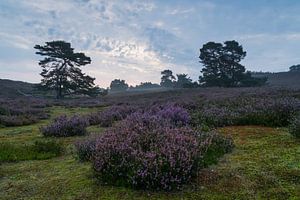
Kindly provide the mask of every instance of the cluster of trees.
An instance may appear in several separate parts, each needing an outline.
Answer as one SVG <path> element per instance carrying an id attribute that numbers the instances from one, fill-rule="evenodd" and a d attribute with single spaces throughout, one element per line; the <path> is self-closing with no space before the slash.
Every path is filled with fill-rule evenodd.
<path id="1" fill-rule="evenodd" d="M 223 43 L 207 42 L 200 50 L 200 61 L 204 66 L 201 71 L 203 75 L 199 77 L 199 82 L 193 82 L 191 78 L 186 74 L 177 74 L 174 76 L 172 71 L 168 69 L 161 72 L 162 75 L 160 85 L 149 82 L 143 82 L 135 87 L 129 86 L 124 80 L 116 79 L 111 82 L 110 87 L 110 91 L 122 91 L 138 89 L 146 89 L 163 87 L 170 88 L 193 88 L 201 86 L 237 87 L 246 86 L 260 86 L 266 84 L 267 78 L 256 78 L 252 77 L 250 72 L 246 70 L 244 66 L 240 62 L 245 58 L 246 53 L 238 42 L 234 41 L 227 41 Z M 95 79 L 82 72 L 80 67 L 84 66 L 91 63 L 91 58 L 82 53 L 75 52 L 70 43 L 63 41 L 46 42 L 43 46 L 37 44 L 34 48 L 38 51 L 35 53 L 44 57 L 38 64 L 43 68 L 40 74 L 42 78 L 39 88 L 45 90 L 55 91 L 58 99 L 68 95 L 81 95 L 96 96 L 100 94 L 106 95 L 108 91 L 100 88 L 93 83 Z M 300 65 L 291 66 L 290 71 L 299 71 Z"/>
<path id="2" fill-rule="evenodd" d="M 300 72 L 300 64 L 296 64 L 298 65 L 294 65 L 289 68 L 289 71 L 294 72 Z"/>
<path id="3" fill-rule="evenodd" d="M 177 78 L 174 76 L 172 71 L 168 69 L 163 71 L 162 70 L 161 75 L 162 75 L 160 85 L 161 87 L 165 87 L 170 88 L 170 87 L 179 88 L 192 88 L 197 87 L 199 86 L 197 82 L 193 82 L 191 78 L 186 74 L 176 74 Z"/>
<path id="4" fill-rule="evenodd" d="M 268 78 L 255 78 L 251 76 L 251 72 L 247 72 L 244 66 L 240 62 L 244 59 L 246 55 L 246 51 L 244 51 L 242 46 L 238 42 L 233 40 L 234 41 L 227 41 L 223 44 L 221 43 L 209 42 L 203 45 L 203 46 L 200 50 L 200 62 L 205 66 L 201 71 L 203 75 L 198 78 L 201 85 L 207 86 L 230 87 L 239 87 L 243 86 L 247 87 L 252 86 L 260 86 L 265 84 Z"/>
<path id="5" fill-rule="evenodd" d="M 110 85 L 110 91 L 115 92 L 126 91 L 126 90 L 130 91 L 139 90 L 153 89 L 160 88 L 193 88 L 201 86 L 196 82 L 193 82 L 191 78 L 186 74 L 177 74 L 175 78 L 172 71 L 168 69 L 165 70 L 161 72 L 161 76 L 162 75 L 160 84 L 158 84 L 150 82 L 143 82 L 138 85 L 134 86 L 136 87 L 131 86 L 129 87 L 125 80 L 117 79 L 113 80 Z"/>

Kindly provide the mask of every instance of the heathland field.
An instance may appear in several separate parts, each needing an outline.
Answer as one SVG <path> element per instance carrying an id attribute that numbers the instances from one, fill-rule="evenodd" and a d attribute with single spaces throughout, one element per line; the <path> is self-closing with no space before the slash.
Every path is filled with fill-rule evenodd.
<path id="1" fill-rule="evenodd" d="M 300 110 L 299 92 L 269 88 L 253 89 L 209 89 L 181 90 L 152 93 L 113 95 L 97 99 L 75 99 L 59 102 L 41 99 L 1 99 L 0 106 L 0 199 L 296 199 L 300 199 L 300 140 L 298 140 L 296 118 Z"/>

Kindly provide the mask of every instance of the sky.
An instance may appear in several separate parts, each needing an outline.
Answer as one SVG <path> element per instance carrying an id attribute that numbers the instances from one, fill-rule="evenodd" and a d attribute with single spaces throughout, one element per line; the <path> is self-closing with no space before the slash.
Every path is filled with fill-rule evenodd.
<path id="1" fill-rule="evenodd" d="M 46 41 L 63 40 L 70 42 L 77 52 L 83 52 L 92 59 L 92 63 L 82 67 L 83 72 L 96 78 L 95 83 L 102 87 L 108 87 L 112 79 L 125 79 L 128 84 L 133 85 L 148 81 L 159 83 L 160 79 L 160 72 L 165 69 L 171 69 L 174 74 L 186 73 L 194 80 L 198 80 L 202 66 L 199 62 L 199 49 L 208 41 L 223 42 L 229 40 L 237 40 L 247 52 L 247 56 L 242 62 L 247 70 L 276 72 L 285 71 L 292 65 L 300 63 L 300 0 L 155 0 L 151 1 L 135 0 L 0 0 L 0 78 L 4 78 L 37 83 L 41 79 L 38 61 L 41 57 L 35 54 L 34 44 L 43 45 Z"/>

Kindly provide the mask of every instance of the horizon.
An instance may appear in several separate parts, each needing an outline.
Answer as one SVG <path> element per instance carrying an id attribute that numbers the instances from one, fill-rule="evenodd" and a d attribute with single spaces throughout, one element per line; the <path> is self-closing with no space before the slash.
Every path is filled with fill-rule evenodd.
<path id="1" fill-rule="evenodd" d="M 59 40 L 64 40 L 71 43 L 76 52 L 83 52 L 92 59 L 92 64 L 82 67 L 83 72 L 96 78 L 95 83 L 101 87 L 108 87 L 112 79 L 124 79 L 130 85 L 135 85 L 141 82 L 160 83 L 160 72 L 165 69 L 171 69 L 174 74 L 186 73 L 196 82 L 202 66 L 199 62 L 199 50 L 203 44 L 209 41 L 222 42 L 229 40 L 237 40 L 248 54 L 242 62 L 246 69 L 253 71 L 274 72 L 287 71 L 290 66 L 300 63 L 300 58 L 298 54 L 300 50 L 300 2 L 295 0 L 286 1 L 282 0 L 270 1 L 259 1 L 243 2 L 235 0 L 193 1 L 132 1 L 67 0 L 56 2 L 52 0 L 45 0 L 41 1 L 31 0 L 25 1 L 5 0 L 0 2 L 1 29 L 0 34 L 0 78 L 36 83 L 40 81 L 40 68 L 37 62 L 42 58 L 35 54 L 34 44 L 44 45 L 46 41 Z"/>

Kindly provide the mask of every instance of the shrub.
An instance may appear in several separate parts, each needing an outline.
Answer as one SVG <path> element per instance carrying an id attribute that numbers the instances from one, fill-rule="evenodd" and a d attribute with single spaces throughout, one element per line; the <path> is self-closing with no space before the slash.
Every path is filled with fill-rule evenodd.
<path id="1" fill-rule="evenodd" d="M 88 139 L 77 141 L 75 144 L 76 153 L 80 161 L 89 161 L 91 160 L 94 153 L 95 153 L 96 137 L 89 137 Z"/>
<path id="2" fill-rule="evenodd" d="M 92 125 L 98 125 L 98 124 L 103 127 L 110 127 L 115 122 L 121 120 L 125 118 L 129 115 L 135 111 L 135 107 L 127 105 L 115 105 L 113 106 L 112 106 L 103 111 L 97 113 L 93 113 L 88 116 L 89 122 Z"/>
<path id="3" fill-rule="evenodd" d="M 40 160 L 52 158 L 58 156 L 62 153 L 63 149 L 61 144 L 57 142 L 52 140 L 48 140 L 44 141 L 40 140 L 42 141 L 36 141 L 32 144 L 22 145 L 7 143 L 0 143 L 0 160 L 1 162 L 8 161 L 14 161 L 33 160 Z"/>
<path id="4" fill-rule="evenodd" d="M 18 126 L 29 125 L 38 122 L 38 120 L 35 116 L 29 115 L 7 115 L 9 116 L 4 115 L 0 116 L 0 124 L 1 124 L 8 127 L 13 126 Z"/>
<path id="5" fill-rule="evenodd" d="M 150 109 L 150 113 L 152 113 L 160 118 L 168 121 L 175 126 L 185 126 L 189 124 L 190 122 L 190 116 L 187 110 L 177 105 L 169 103 L 161 106 L 154 106 L 151 108 Z"/>
<path id="6" fill-rule="evenodd" d="M 41 133 L 45 136 L 65 137 L 79 135 L 85 135 L 87 131 L 86 132 L 86 128 L 88 125 L 88 121 L 83 117 L 75 115 L 69 118 L 65 115 L 63 115 L 53 120 L 55 121 L 52 122 L 52 123 L 46 126 L 40 128 Z"/>
<path id="7" fill-rule="evenodd" d="M 109 129 L 103 134 L 97 137 L 94 143 L 90 141 L 77 145 L 78 153 L 82 160 L 91 160 L 96 175 L 103 183 L 115 185 L 127 186 L 135 188 L 161 190 L 169 190 L 176 189 L 188 182 L 197 175 L 198 170 L 209 162 L 202 160 L 209 148 L 211 153 L 217 152 L 214 159 L 229 151 L 232 147 L 232 143 L 221 137 L 217 137 L 217 134 L 205 134 L 197 133 L 187 126 L 174 126 L 177 124 L 182 125 L 186 120 L 179 121 L 175 118 L 170 117 L 169 119 L 163 115 L 160 111 L 165 109 L 160 109 L 152 113 L 146 112 L 138 112 L 131 115 L 113 127 Z M 166 116 L 174 116 L 169 114 Z"/>
<path id="8" fill-rule="evenodd" d="M 218 101 L 206 104 L 196 112 L 193 112 L 192 119 L 193 125 L 196 126 L 200 124 L 204 127 L 217 127 L 229 125 L 251 125 L 278 126 L 287 126 L 291 118 L 295 113 L 295 112 L 299 111 L 300 101 L 296 99 L 292 98 L 238 98 L 234 100 L 229 100 L 221 102 Z"/>
<path id="9" fill-rule="evenodd" d="M 292 120 L 290 125 L 289 126 L 289 131 L 294 137 L 299 138 L 300 138 L 300 115 L 299 115 Z"/>

